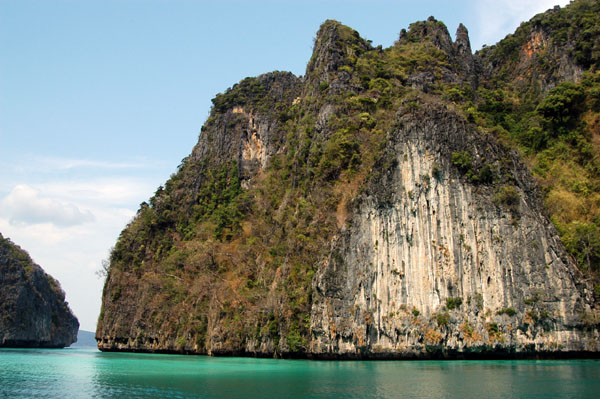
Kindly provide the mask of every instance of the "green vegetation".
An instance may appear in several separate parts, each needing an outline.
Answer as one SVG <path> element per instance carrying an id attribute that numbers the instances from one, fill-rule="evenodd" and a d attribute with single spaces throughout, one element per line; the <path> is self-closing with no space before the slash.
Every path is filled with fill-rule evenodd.
<path id="1" fill-rule="evenodd" d="M 458 152 L 452 152 L 451 161 L 454 166 L 474 184 L 491 184 L 494 180 L 494 173 L 492 168 L 488 163 L 483 162 L 478 170 L 474 165 L 473 157 L 469 151 L 466 150 Z"/>
<path id="2" fill-rule="evenodd" d="M 541 185 L 551 218 L 570 254 L 575 258 L 581 269 L 600 282 L 600 151 L 598 129 L 600 122 L 599 94 L 600 90 L 600 41 L 598 31 L 600 24 L 600 2 L 588 0 L 580 0 L 562 9 L 557 8 L 522 24 L 517 31 L 496 45 L 480 51 L 484 61 L 496 66 L 497 71 L 491 80 L 483 81 L 477 92 L 477 101 L 463 103 L 463 110 L 476 123 L 487 128 L 507 144 L 521 152 Z M 562 61 L 547 48 L 538 46 L 540 35 L 545 35 L 569 57 L 585 71 L 579 82 L 561 81 L 559 66 Z M 510 207 L 519 199 L 510 187 L 501 187 L 496 194 L 496 202 Z M 558 80 L 558 84 L 551 84 L 546 92 L 540 85 L 544 80 L 550 82 Z"/>
<path id="3" fill-rule="evenodd" d="M 356 138 L 355 132 L 347 128 L 339 130 L 332 135 L 324 148 L 319 164 L 319 176 L 323 176 L 327 180 L 334 180 L 338 178 L 342 171 L 349 169 L 356 170 L 361 161 L 360 152 L 360 145 Z"/>
<path id="4" fill-rule="evenodd" d="M 250 205 L 248 196 L 243 192 L 240 185 L 238 165 L 236 161 L 231 161 L 230 165 L 224 164 L 219 168 L 215 170 L 208 170 L 205 179 L 205 183 L 198 193 L 195 203 L 192 208 L 192 220 L 196 222 L 200 221 L 209 214 L 210 219 L 215 225 L 215 229 L 214 234 L 216 239 L 231 239 L 234 233 L 240 230 L 241 226 L 240 224 L 244 213 L 249 210 Z M 186 235 L 183 239 L 189 239 L 191 235 Z"/>
<path id="5" fill-rule="evenodd" d="M 597 274 L 600 270 L 600 163 L 597 128 L 600 115 L 593 107 L 595 103 L 594 90 L 600 85 L 600 72 L 586 74 L 583 81 L 577 84 L 566 82 L 549 91 L 536 107 L 532 102 L 524 102 L 518 106 L 514 104 L 510 112 L 480 108 L 480 123 L 488 126 L 496 122 L 495 131 L 504 139 L 524 153 L 534 173 L 538 178 L 543 188 L 551 218 L 557 228 L 566 247 L 578 262 L 582 270 Z M 495 202 L 515 211 L 519 200 L 519 195 L 514 186 L 500 186 L 495 195 Z M 467 162 L 457 158 L 458 168 Z"/>
<path id="6" fill-rule="evenodd" d="M 540 295 L 539 293 L 535 293 L 535 295 L 529 298 L 525 298 L 524 300 L 524 304 L 532 306 L 540 301 Z"/>
<path id="7" fill-rule="evenodd" d="M 472 167 L 473 163 L 472 160 L 472 156 L 469 151 L 465 150 L 466 151 L 452 153 L 452 157 L 451 160 L 453 165 L 458 168 L 461 172 L 465 174 L 472 171 Z"/>
<path id="8" fill-rule="evenodd" d="M 506 308 L 503 308 L 496 313 L 499 315 L 500 315 L 504 314 L 510 317 L 513 317 L 517 313 L 515 309 L 510 307 Z"/>
<path id="9" fill-rule="evenodd" d="M 21 268 L 27 272 L 27 273 L 31 273 L 33 270 L 33 261 L 27 253 L 9 239 L 4 237 L 0 233 L 0 252 L 5 259 L 11 259 L 11 267 L 16 270 L 17 268 Z"/>
<path id="10" fill-rule="evenodd" d="M 500 207 L 502 206 L 507 208 L 514 214 L 518 213 L 518 208 L 520 196 L 517 190 L 514 186 L 501 186 L 497 188 L 493 198 L 496 205 Z"/>
<path id="11" fill-rule="evenodd" d="M 452 298 L 446 298 L 446 308 L 449 310 L 453 310 L 459 308 L 462 304 L 463 301 L 462 298 L 458 297 L 454 298 L 450 297 Z"/>
<path id="12" fill-rule="evenodd" d="M 436 163 L 434 163 L 432 167 L 432 169 L 431 173 L 434 178 L 439 181 L 442 177 L 442 171 L 440 165 Z"/>
<path id="13" fill-rule="evenodd" d="M 498 325 L 494 322 L 487 324 L 487 330 L 489 335 L 492 336 L 497 336 L 500 332 Z"/>
<path id="14" fill-rule="evenodd" d="M 246 78 L 222 94 L 217 95 L 212 101 L 215 111 L 222 113 L 236 106 L 246 105 L 250 104 L 254 106 L 259 105 L 266 105 L 265 97 L 267 93 L 266 89 L 262 83 L 256 78 Z"/>
<path id="15" fill-rule="evenodd" d="M 439 327 L 447 327 L 449 323 L 450 319 L 450 317 L 449 312 L 446 311 L 442 312 L 436 313 L 434 317 Z"/>

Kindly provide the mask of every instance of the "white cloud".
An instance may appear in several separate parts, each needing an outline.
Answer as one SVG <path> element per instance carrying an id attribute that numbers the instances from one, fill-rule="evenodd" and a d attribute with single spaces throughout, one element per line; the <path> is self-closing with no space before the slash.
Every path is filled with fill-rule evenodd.
<path id="1" fill-rule="evenodd" d="M 60 201 L 54 198 L 41 196 L 40 191 L 28 185 L 20 184 L 15 187 L 0 203 L 3 214 L 8 216 L 9 221 L 13 224 L 23 223 L 24 224 L 35 224 L 50 223 L 59 226 L 71 226 L 93 221 L 95 216 L 88 210 L 82 210 L 75 204 Z"/>
<path id="2" fill-rule="evenodd" d="M 104 207 L 125 204 L 128 206 L 137 205 L 143 200 L 147 199 L 153 193 L 156 188 L 152 183 L 140 178 L 126 177 L 113 177 L 109 178 L 99 178 L 91 180 L 78 180 L 56 181 L 39 184 L 39 188 L 50 195 L 60 197 L 66 200 L 90 204 L 100 204 Z"/>
<path id="3" fill-rule="evenodd" d="M 520 23 L 528 20 L 538 13 L 543 12 L 557 5 L 564 6 L 570 2 L 567 0 L 532 0 L 528 1 L 518 0 L 479 0 L 475 6 L 479 23 L 477 28 L 479 29 L 478 41 L 473 43 L 473 48 L 478 49 L 484 44 L 490 45 L 494 44 L 506 36 L 506 34 L 514 32 Z"/>
<path id="4" fill-rule="evenodd" d="M 85 178 L 69 170 L 64 174 L 29 175 L 19 176 L 4 175 L 5 180 L 8 176 L 17 181 L 12 182 L 0 179 L 5 191 L 0 197 L 0 232 L 25 249 L 42 268 L 60 282 L 67 295 L 67 300 L 80 322 L 82 329 L 94 330 L 100 308 L 102 284 L 94 272 L 100 268 L 102 260 L 108 257 L 109 250 L 115 243 L 120 232 L 135 214 L 140 202 L 148 199 L 157 187 L 160 176 L 106 176 Z"/>
<path id="5" fill-rule="evenodd" d="M 7 196 L 0 199 L 0 232 L 27 251 L 42 268 L 60 282 L 67 295 L 67 300 L 80 322 L 82 330 L 94 330 L 100 308 L 102 284 L 94 272 L 100 268 L 102 260 L 107 258 L 110 247 L 114 245 L 120 232 L 135 214 L 138 203 L 149 196 L 148 188 L 152 185 L 141 179 L 119 177 L 75 182 L 54 181 L 41 184 L 20 184 L 14 187 Z M 83 223 L 74 223 L 79 216 L 85 218 L 93 214 L 93 218 Z"/>
<path id="6" fill-rule="evenodd" d="M 78 168 L 114 169 L 130 169 L 143 168 L 149 165 L 145 162 L 113 162 L 92 160 L 63 158 L 43 157 L 37 159 L 39 163 L 52 169 L 61 170 L 66 170 Z"/>
<path id="7" fill-rule="evenodd" d="M 127 160 L 120 162 L 114 162 L 99 160 L 36 156 L 26 156 L 21 158 L 16 162 L 10 162 L 0 159 L 0 168 L 7 173 L 0 175 L 0 197 L 9 193 L 16 185 L 25 183 L 42 191 L 44 195 L 65 198 L 69 197 L 80 200 L 82 195 L 91 200 L 98 202 L 109 200 L 125 202 L 141 196 L 146 199 L 151 195 L 159 184 L 163 183 L 173 170 L 172 165 L 168 165 L 163 161 L 152 161 L 141 159 Z"/>

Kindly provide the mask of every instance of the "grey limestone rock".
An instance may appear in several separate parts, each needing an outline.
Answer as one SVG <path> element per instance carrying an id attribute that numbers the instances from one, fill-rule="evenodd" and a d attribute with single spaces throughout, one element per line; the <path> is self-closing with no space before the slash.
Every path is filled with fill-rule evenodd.
<path id="1" fill-rule="evenodd" d="M 315 277 L 311 320 L 312 340 L 310 350 L 316 357 L 373 358 L 436 357 L 467 357 L 537 353 L 573 353 L 600 350 L 598 330 L 587 324 L 595 311 L 591 290 L 566 254 L 551 223 L 539 210 L 543 208 L 534 182 L 526 168 L 512 153 L 469 125 L 460 117 L 439 104 L 422 103 L 418 109 L 400 109 L 395 129 L 389 135 L 390 168 L 373 181 L 369 190 L 354 201 L 353 216 L 332 244 L 330 256 Z M 472 158 L 474 171 L 489 166 L 495 175 L 486 183 L 474 183 L 452 164 L 452 154 L 467 151 Z M 509 206 L 501 201 L 498 193 L 509 184 L 516 189 L 515 202 Z"/>

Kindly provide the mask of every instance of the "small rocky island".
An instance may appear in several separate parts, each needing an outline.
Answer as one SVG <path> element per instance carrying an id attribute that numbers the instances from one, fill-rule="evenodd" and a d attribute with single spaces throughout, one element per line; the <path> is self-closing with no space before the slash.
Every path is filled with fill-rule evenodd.
<path id="1" fill-rule="evenodd" d="M 0 234 L 0 347 L 34 347 L 59 348 L 68 346 L 77 340 L 79 322 L 70 309 L 65 299 L 65 294 L 57 280 L 46 274 L 42 268 L 33 262 L 28 253 Z"/>

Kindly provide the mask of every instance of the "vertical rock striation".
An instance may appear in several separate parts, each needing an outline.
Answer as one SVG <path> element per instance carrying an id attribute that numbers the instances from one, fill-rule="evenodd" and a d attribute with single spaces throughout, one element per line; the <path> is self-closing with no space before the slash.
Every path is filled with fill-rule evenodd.
<path id="1" fill-rule="evenodd" d="M 389 169 L 380 171 L 381 176 L 372 182 L 367 192 L 355 199 L 351 218 L 332 245 L 331 253 L 315 277 L 311 320 L 312 340 L 310 350 L 314 356 L 329 358 L 393 357 L 502 356 L 568 352 L 599 351 L 598 332 L 587 322 L 591 314 L 592 293 L 566 254 L 551 223 L 540 211 L 542 207 L 534 182 L 524 165 L 511 153 L 467 124 L 462 118 L 440 105 L 423 103 L 418 109 L 401 109 L 388 141 Z M 475 183 L 452 163 L 452 154 L 470 154 L 473 171 L 487 169 L 504 176 L 499 184 Z M 503 189 L 510 180 L 516 189 L 510 201 L 503 197 Z"/>

